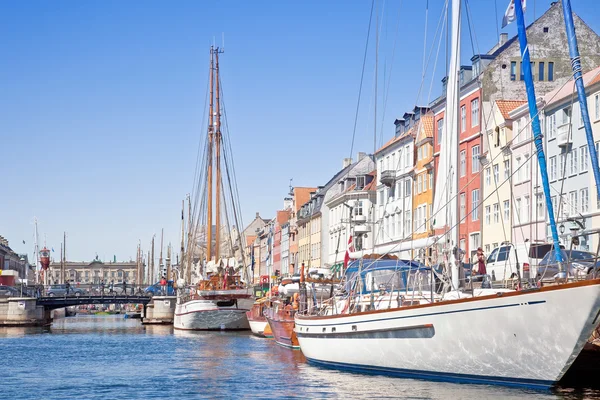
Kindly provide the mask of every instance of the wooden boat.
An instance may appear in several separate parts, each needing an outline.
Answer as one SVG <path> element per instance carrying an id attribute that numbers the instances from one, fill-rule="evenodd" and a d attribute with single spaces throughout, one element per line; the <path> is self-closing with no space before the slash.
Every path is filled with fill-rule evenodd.
<path id="1" fill-rule="evenodd" d="M 267 301 L 267 298 L 262 298 L 255 301 L 250 311 L 247 311 L 246 314 L 251 329 L 253 334 L 260 337 L 266 337 L 265 330 L 268 325 L 268 323 L 264 314 L 265 305 Z M 272 331 L 271 336 L 272 338 Z"/>
<path id="2" fill-rule="evenodd" d="M 292 309 L 291 305 L 285 305 L 280 301 L 276 301 L 272 303 L 272 307 L 268 308 L 264 311 L 264 314 L 272 331 L 276 343 L 282 346 L 293 349 L 299 349 L 299 343 L 294 329 L 295 325 L 294 320 L 295 310 Z"/>

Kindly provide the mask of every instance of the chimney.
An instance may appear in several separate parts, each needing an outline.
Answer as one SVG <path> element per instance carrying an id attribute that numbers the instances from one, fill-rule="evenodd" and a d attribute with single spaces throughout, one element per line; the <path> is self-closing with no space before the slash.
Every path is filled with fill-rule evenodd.
<path id="1" fill-rule="evenodd" d="M 359 152 L 358 155 L 358 161 L 360 161 L 366 157 L 366 153 L 364 152 Z"/>
<path id="2" fill-rule="evenodd" d="M 345 168 L 352 164 L 352 158 L 344 158 L 343 161 L 343 168 Z"/>
<path id="3" fill-rule="evenodd" d="M 260 212 L 256 212 L 256 218 L 260 218 L 259 213 Z"/>
<path id="4" fill-rule="evenodd" d="M 502 46 L 504 44 L 508 41 L 508 33 L 501 33 L 500 36 L 499 40 L 499 44 L 498 47 Z"/>

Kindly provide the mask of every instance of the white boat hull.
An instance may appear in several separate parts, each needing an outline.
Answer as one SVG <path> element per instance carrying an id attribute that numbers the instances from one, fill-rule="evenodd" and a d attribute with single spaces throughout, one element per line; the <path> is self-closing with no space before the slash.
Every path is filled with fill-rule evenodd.
<path id="1" fill-rule="evenodd" d="M 578 355 L 597 324 L 600 311 L 600 279 L 583 284 L 546 288 L 537 291 L 508 293 L 501 295 L 420 306 L 336 316 L 296 317 L 296 331 L 302 351 L 309 361 L 325 366 L 367 372 L 376 372 L 408 377 L 471 383 L 480 383 L 535 387 L 549 387 L 561 378 Z"/>
<path id="2" fill-rule="evenodd" d="M 257 321 L 249 320 L 250 330 L 251 328 L 252 333 L 258 336 L 264 336 L 264 331 L 268 323 L 265 319 L 265 321 Z"/>
<path id="3" fill-rule="evenodd" d="M 182 330 L 247 330 L 251 328 L 245 313 L 250 309 L 245 307 L 243 303 L 252 303 L 251 299 L 247 302 L 239 301 L 238 306 L 224 307 L 219 307 L 216 301 L 208 300 L 193 300 L 180 304 L 176 305 L 174 320 L 174 328 Z"/>

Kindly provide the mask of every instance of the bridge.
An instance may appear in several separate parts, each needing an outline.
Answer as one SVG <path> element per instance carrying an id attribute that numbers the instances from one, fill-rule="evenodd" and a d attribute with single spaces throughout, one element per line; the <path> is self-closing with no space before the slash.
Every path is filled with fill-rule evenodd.
<path id="1" fill-rule="evenodd" d="M 145 306 L 153 299 L 147 296 L 131 295 L 110 295 L 106 296 L 102 295 L 96 296 L 90 296 L 82 295 L 80 296 L 70 296 L 58 297 L 54 296 L 40 297 L 37 300 L 37 304 L 45 307 L 45 309 L 50 310 L 72 306 L 83 305 L 118 304 L 142 304 Z"/>

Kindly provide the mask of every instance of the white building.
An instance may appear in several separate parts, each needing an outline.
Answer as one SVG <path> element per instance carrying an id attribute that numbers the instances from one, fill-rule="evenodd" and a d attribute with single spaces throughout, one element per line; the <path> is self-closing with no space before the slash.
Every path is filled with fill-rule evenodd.
<path id="1" fill-rule="evenodd" d="M 595 180 L 591 165 L 587 141 L 575 88 L 572 81 L 560 89 L 550 92 L 544 97 L 545 105 L 544 111 L 546 127 L 546 155 L 548 162 L 548 170 L 552 196 L 552 202 L 562 244 L 569 248 L 572 232 L 585 233 L 579 240 L 579 245 L 574 248 L 596 252 L 599 238 L 597 234 L 585 235 L 589 231 L 600 228 L 600 211 L 597 200 Z M 584 74 L 583 78 L 586 89 L 588 108 L 596 149 L 600 138 L 600 67 Z M 579 224 L 585 226 L 584 231 Z M 548 237 L 550 232 L 548 226 Z"/>

